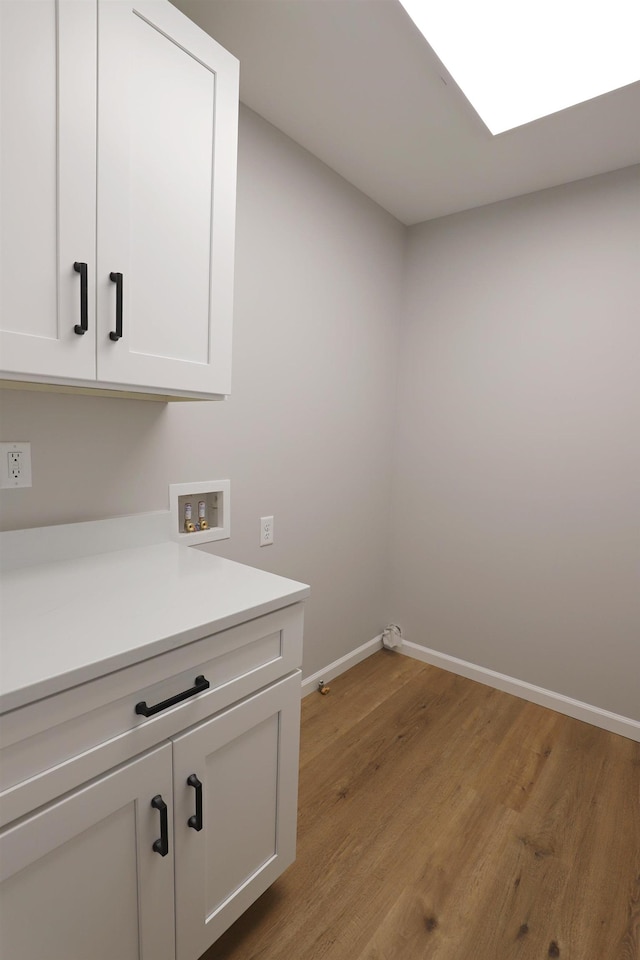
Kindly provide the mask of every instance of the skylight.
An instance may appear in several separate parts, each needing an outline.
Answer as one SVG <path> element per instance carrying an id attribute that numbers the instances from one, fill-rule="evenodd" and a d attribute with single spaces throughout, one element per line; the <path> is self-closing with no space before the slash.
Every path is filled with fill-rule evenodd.
<path id="1" fill-rule="evenodd" d="M 400 0 L 404 7 L 489 129 L 494 135 L 640 80 L 640 0 L 544 0 L 526 3 L 520 0 Z"/>

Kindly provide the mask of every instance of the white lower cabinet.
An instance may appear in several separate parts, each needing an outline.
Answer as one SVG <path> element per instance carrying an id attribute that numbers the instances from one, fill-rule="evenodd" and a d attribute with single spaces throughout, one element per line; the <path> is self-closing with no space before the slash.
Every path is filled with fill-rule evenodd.
<path id="1" fill-rule="evenodd" d="M 153 845 L 160 836 L 160 812 L 150 805 L 155 794 L 171 801 L 171 744 L 167 744 L 82 787 L 0 833 L 0 955 L 3 960 L 141 960 L 172 960 L 174 955 L 173 858 L 170 843 L 167 857 L 154 852 Z"/>
<path id="2" fill-rule="evenodd" d="M 114 757 L 113 749 L 143 752 L 8 823 L 0 833 L 0 960 L 196 960 L 293 860 L 295 853 L 300 702 L 300 670 L 291 668 L 301 653 L 302 609 L 289 608 L 205 640 L 168 656 L 172 662 L 183 656 L 188 678 L 206 669 L 209 680 L 197 675 L 193 689 L 184 690 L 183 674 L 169 675 L 160 684 L 117 699 L 132 719 L 130 729 L 5 791 L 4 798 L 42 780 L 41 796 L 46 796 L 46 781 L 71 785 L 74 764 L 88 771 L 92 756 Z M 95 721 L 83 705 L 99 695 L 105 700 L 108 677 L 64 694 L 49 706 L 51 728 L 35 734 L 42 704 L 35 704 L 4 733 L 6 744 L 24 730 L 24 748 L 37 765 L 40 737 L 51 753 L 69 734 L 71 719 L 56 727 L 54 718 L 74 712 L 77 695 L 78 723 L 90 737 Z M 112 678 L 120 697 L 129 680 L 136 681 L 142 664 Z M 189 669 L 186 661 L 201 658 L 200 668 Z M 234 683 L 241 699 L 231 703 Z M 11 746 L 4 747 L 9 767 Z M 279 669 L 287 674 L 273 681 Z"/>
<path id="3" fill-rule="evenodd" d="M 176 960 L 196 960 L 281 873 L 295 858 L 300 695 L 300 679 L 296 674 L 188 732 L 174 741 L 174 813 L 176 900 Z M 202 800 L 198 817 L 198 793 Z"/>

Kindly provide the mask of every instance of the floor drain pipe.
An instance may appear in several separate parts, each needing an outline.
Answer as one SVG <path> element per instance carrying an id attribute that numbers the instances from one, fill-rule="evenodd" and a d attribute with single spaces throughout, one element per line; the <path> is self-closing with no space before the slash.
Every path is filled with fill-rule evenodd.
<path id="1" fill-rule="evenodd" d="M 395 624 L 388 624 L 382 634 L 382 643 L 384 648 L 391 649 L 398 649 L 402 644 L 402 632 L 400 627 Z"/>

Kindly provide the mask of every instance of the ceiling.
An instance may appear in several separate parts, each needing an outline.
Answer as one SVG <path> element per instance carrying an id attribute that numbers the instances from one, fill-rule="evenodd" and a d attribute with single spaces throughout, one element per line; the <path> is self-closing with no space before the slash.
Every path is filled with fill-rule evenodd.
<path id="1" fill-rule="evenodd" d="M 365 193 L 406 225 L 623 167 L 640 162 L 640 82 L 495 137 L 491 135 L 399 3 L 395 0 L 172 0 L 179 8 L 240 59 L 240 95 L 242 101 Z"/>

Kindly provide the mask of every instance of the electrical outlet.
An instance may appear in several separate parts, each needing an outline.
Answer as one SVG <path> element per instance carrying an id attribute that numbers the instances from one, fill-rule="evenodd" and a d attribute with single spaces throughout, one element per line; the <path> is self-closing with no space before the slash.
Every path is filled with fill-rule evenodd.
<path id="1" fill-rule="evenodd" d="M 272 544 L 274 540 L 274 516 L 260 517 L 260 546 L 263 546 Z"/>
<path id="2" fill-rule="evenodd" d="M 32 487 L 30 442 L 6 442 L 0 444 L 0 487 L 5 488 Z"/>

